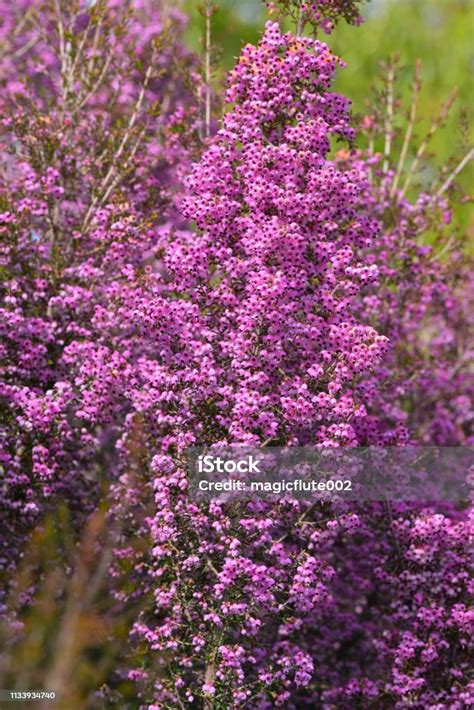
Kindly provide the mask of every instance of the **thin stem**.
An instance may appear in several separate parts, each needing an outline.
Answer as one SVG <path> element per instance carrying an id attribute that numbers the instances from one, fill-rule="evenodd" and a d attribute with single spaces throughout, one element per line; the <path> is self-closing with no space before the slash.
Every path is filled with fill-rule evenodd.
<path id="1" fill-rule="evenodd" d="M 32 38 L 21 47 L 12 54 L 12 57 L 16 59 L 16 58 L 20 58 L 22 56 L 38 43 L 39 39 L 39 37 L 37 37 L 33 36 Z"/>
<path id="2" fill-rule="evenodd" d="M 211 133 L 211 48 L 211 22 L 213 10 L 210 0 L 206 0 L 205 11 L 205 82 L 206 86 L 205 91 L 205 133 L 206 137 L 209 137 Z"/>
<path id="3" fill-rule="evenodd" d="M 385 141 L 384 152 L 383 175 L 388 172 L 392 141 L 393 128 L 394 108 L 394 85 L 395 69 L 394 60 L 392 59 L 389 66 L 387 78 L 387 108 L 385 126 Z"/>
<path id="4" fill-rule="evenodd" d="M 111 182 L 114 186 L 115 176 L 118 166 L 118 162 L 129 143 L 133 129 L 142 107 L 153 70 L 153 59 L 147 69 L 141 89 L 131 116 L 121 142 L 113 158 L 111 166 L 104 178 L 96 195 L 93 199 L 88 209 L 83 222 L 82 230 L 86 230 L 95 208 L 103 204 L 105 196 L 109 196 L 111 191 L 110 188 Z M 132 156 L 138 147 L 136 143 L 135 149 L 132 153 Z"/>
<path id="5" fill-rule="evenodd" d="M 301 37 L 303 32 L 304 25 L 303 12 L 301 12 L 297 22 L 296 35 L 297 37 Z"/>
<path id="6" fill-rule="evenodd" d="M 202 103 L 202 86 L 201 82 L 198 82 L 198 87 L 196 93 L 197 102 L 197 106 L 198 106 L 200 111 L 201 111 Z M 203 122 L 200 119 L 199 124 L 198 131 L 201 142 L 204 138 Z"/>
<path id="7" fill-rule="evenodd" d="M 369 140 L 368 151 L 370 158 L 373 158 L 375 151 L 375 141 L 373 132 L 371 132 L 370 135 Z M 373 171 L 372 164 L 370 164 L 368 170 L 369 180 L 372 185 L 373 182 Z"/>
<path id="8" fill-rule="evenodd" d="M 61 85 L 62 97 L 63 101 L 62 114 L 67 109 L 70 97 L 74 95 L 74 85 L 72 69 L 72 48 L 71 41 L 66 38 L 66 29 L 63 18 L 60 0 L 55 0 L 54 4 L 57 21 L 57 25 L 59 38 L 59 52 L 61 64 L 61 74 L 62 80 Z M 76 17 L 75 12 L 71 18 L 71 26 L 74 22 Z"/>
<path id="9" fill-rule="evenodd" d="M 89 24 L 85 28 L 77 49 L 76 55 L 72 64 L 71 71 L 72 75 L 75 75 L 77 68 L 82 61 L 83 55 L 83 51 L 85 47 L 87 40 L 89 37 Z"/>
<path id="10" fill-rule="evenodd" d="M 417 60 L 414 73 L 413 82 L 412 102 L 411 103 L 409 119 L 397 168 L 390 193 L 392 198 L 396 193 L 403 170 L 405 163 L 408 150 L 413 133 L 417 111 L 418 98 L 421 87 L 421 61 Z"/>
<path id="11" fill-rule="evenodd" d="M 94 38 L 91 49 L 90 53 L 90 57 L 87 66 L 88 73 L 91 74 L 93 70 L 101 38 L 102 30 L 102 19 L 97 24 L 95 29 Z"/>
<path id="12" fill-rule="evenodd" d="M 59 40 L 59 44 L 60 56 L 63 61 L 65 53 L 65 41 L 64 26 L 63 22 L 61 9 L 60 4 L 57 0 L 55 0 L 54 4 L 56 13 L 58 30 Z"/>
<path id="13" fill-rule="evenodd" d="M 140 132 L 122 168 L 120 173 L 116 175 L 102 196 L 100 200 L 101 205 L 106 203 L 108 199 L 123 179 L 129 169 L 135 155 L 142 142 L 146 132 L 147 126 L 145 126 Z"/>
<path id="14" fill-rule="evenodd" d="M 82 99 L 74 109 L 73 114 L 74 114 L 81 110 L 94 95 L 98 90 L 103 82 L 111 63 L 112 59 L 112 55 L 109 55 L 106 59 L 99 75 L 96 81 L 90 90 Z"/>
<path id="15" fill-rule="evenodd" d="M 304 0 L 300 0 L 299 6 L 295 12 L 297 13 L 297 20 L 295 17 L 296 25 L 296 37 L 302 37 L 305 25 L 305 15 Z"/>
<path id="16" fill-rule="evenodd" d="M 453 233 L 449 238 L 444 246 L 435 254 L 435 258 L 438 260 L 448 252 L 449 252 L 455 240 Z"/>
<path id="17" fill-rule="evenodd" d="M 31 7 L 23 16 L 18 23 L 13 31 L 13 37 L 19 36 L 21 32 L 25 29 L 26 24 L 31 20 L 34 13 L 37 12 L 37 8 Z"/>
<path id="18" fill-rule="evenodd" d="M 450 186 L 455 179 L 474 156 L 474 149 L 471 149 L 464 157 L 442 185 L 435 194 L 435 198 L 439 198 Z"/>
<path id="19" fill-rule="evenodd" d="M 399 202 L 404 198 L 410 186 L 412 178 L 416 171 L 420 162 L 424 155 L 429 144 L 439 127 L 447 117 L 452 106 L 457 96 L 457 90 L 454 90 L 446 102 L 442 106 L 439 114 L 433 121 L 425 138 L 422 142 L 410 167 L 402 190 L 399 197 Z"/>

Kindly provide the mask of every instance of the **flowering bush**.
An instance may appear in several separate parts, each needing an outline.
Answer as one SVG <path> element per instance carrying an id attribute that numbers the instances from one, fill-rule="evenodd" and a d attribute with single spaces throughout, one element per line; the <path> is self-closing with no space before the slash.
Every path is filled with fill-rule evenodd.
<path id="1" fill-rule="evenodd" d="M 186 450 L 193 445 L 233 444 L 331 447 L 415 443 L 461 445 L 472 441 L 468 271 L 458 274 L 417 239 L 434 226 L 444 234 L 452 199 L 447 188 L 409 201 L 389 156 L 354 150 L 349 101 L 330 90 L 339 61 L 320 40 L 283 32 L 270 21 L 258 46 L 246 46 L 229 78 L 224 119 L 216 135 L 202 143 L 201 83 L 195 63 L 174 35 L 184 18 L 154 3 L 25 4 L 25 22 L 16 19 L 17 5 L 4 3 L 0 147 L 6 160 L 1 182 L 2 294 L 1 405 L 6 417 L 2 438 L 2 564 L 5 580 L 2 612 L 21 643 L 22 608 L 6 602 L 16 564 L 33 527 L 65 498 L 77 529 L 106 495 L 113 543 L 99 559 L 108 572 L 107 594 L 121 610 L 130 596 L 137 604 L 128 646 L 93 703 L 125 702 L 124 680 L 134 684 L 141 708 L 464 707 L 474 700 L 468 680 L 470 617 L 466 538 L 473 533 L 472 516 L 446 505 L 442 513 L 421 504 L 322 502 L 316 505 L 290 499 L 197 505 L 188 492 Z M 300 5 L 299 35 L 309 21 L 329 31 L 328 18 L 358 21 L 357 2 Z M 337 140 L 349 143 L 349 151 L 330 152 Z M 29 589 L 21 603 L 32 607 L 35 589 Z"/>
<path id="2" fill-rule="evenodd" d="M 45 501 L 65 498 L 79 510 L 95 505 L 92 493 L 103 461 L 95 455 L 100 451 L 113 471 L 113 442 L 118 438 L 114 426 L 125 417 L 128 408 L 122 394 L 123 378 L 138 366 L 134 351 L 124 356 L 133 321 L 124 313 L 133 298 L 144 297 L 139 283 L 154 280 L 148 265 L 157 247 L 158 214 L 163 223 L 172 218 L 175 191 L 193 143 L 193 105 L 183 79 L 173 67 L 173 56 L 184 54 L 173 38 L 179 17 L 161 23 L 156 5 L 148 5 L 149 13 L 129 21 L 125 5 L 111 9 L 102 2 L 86 13 L 79 5 L 66 9 L 27 3 L 26 14 L 0 67 L 4 88 L 1 101 L 2 156 L 6 159 L 0 190 L 2 247 L 2 406 L 6 422 L 1 445 L 6 477 L 1 496 L 4 521 L 10 533 L 2 542 L 3 564 L 16 557 L 15 539 L 20 543 L 24 532 L 41 513 Z M 6 31 L 18 8 L 7 3 L 3 17 Z M 191 120 L 187 142 L 175 138 Z M 111 50 L 107 56 L 99 46 L 100 37 Z M 11 82 L 14 76 L 30 78 L 32 82 Z M 143 23 L 150 22 L 153 29 L 143 36 Z M 122 308 L 122 321 L 114 320 L 114 313 Z M 72 26 L 77 34 L 65 39 Z"/>

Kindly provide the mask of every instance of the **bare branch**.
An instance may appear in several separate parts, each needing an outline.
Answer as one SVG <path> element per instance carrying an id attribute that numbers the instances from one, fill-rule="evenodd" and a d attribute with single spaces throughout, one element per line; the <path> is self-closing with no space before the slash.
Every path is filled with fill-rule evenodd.
<path id="1" fill-rule="evenodd" d="M 385 126 L 385 139 L 384 152 L 383 175 L 388 172 L 393 133 L 394 105 L 394 89 L 395 67 L 395 59 L 392 58 L 388 67 L 387 82 L 387 104 Z"/>
<path id="2" fill-rule="evenodd" d="M 73 114 L 77 113 L 78 111 L 82 109 L 97 91 L 103 82 L 112 60 L 112 55 L 109 55 L 106 59 L 103 66 L 98 78 L 91 89 L 74 109 Z"/>
<path id="3" fill-rule="evenodd" d="M 410 186 L 413 176 L 415 173 L 421 160 L 425 154 L 428 146 L 433 137 L 440 126 L 445 121 L 454 102 L 459 91 L 454 90 L 451 94 L 446 102 L 442 106 L 438 116 L 434 119 L 426 136 L 422 142 L 410 167 L 402 190 L 401 191 L 398 201 L 401 201 L 405 196 Z"/>
<path id="4" fill-rule="evenodd" d="M 113 185 L 112 189 L 114 189 L 118 183 L 116 180 L 119 160 L 126 149 L 128 145 L 137 119 L 142 107 L 153 70 L 153 61 L 151 61 L 147 69 L 142 86 L 133 111 L 120 144 L 112 159 L 112 163 L 88 209 L 83 222 L 82 229 L 87 227 L 95 209 L 104 203 L 104 200 L 110 196 L 111 192 L 110 186 Z M 135 153 L 138 147 L 137 141 L 126 164 L 127 165 Z"/>
<path id="5" fill-rule="evenodd" d="M 211 24 L 213 9 L 210 0 L 206 0 L 205 11 L 205 81 L 206 85 L 205 110 L 205 129 L 206 137 L 209 137 L 211 132 Z"/>
<path id="6" fill-rule="evenodd" d="M 396 172 L 390 193 L 392 198 L 396 193 L 405 163 L 408 150 L 413 133 L 417 111 L 418 98 L 421 87 L 421 61 L 417 60 L 414 73 L 413 82 L 412 99 L 409 118 L 406 132 L 405 133 L 403 144 Z"/>
<path id="7" fill-rule="evenodd" d="M 22 56 L 34 46 L 39 41 L 39 37 L 37 37 L 33 36 L 33 37 L 21 47 L 12 54 L 12 57 L 16 59 L 21 57 Z"/>
<path id="8" fill-rule="evenodd" d="M 458 164 L 443 184 L 438 190 L 435 194 L 435 198 L 439 198 L 451 185 L 456 178 L 461 172 L 464 168 L 474 157 L 474 149 L 471 149 Z"/>

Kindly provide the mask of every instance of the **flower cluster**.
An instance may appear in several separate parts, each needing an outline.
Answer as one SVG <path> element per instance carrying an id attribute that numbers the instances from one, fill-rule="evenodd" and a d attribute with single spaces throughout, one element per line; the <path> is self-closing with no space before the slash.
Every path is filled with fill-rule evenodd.
<path id="1" fill-rule="evenodd" d="M 350 24 L 359 25 L 364 21 L 360 12 L 359 7 L 365 0 L 311 0 L 307 2 L 303 0 L 275 0 L 275 2 L 265 2 L 271 14 L 277 11 L 282 15 L 292 17 L 300 33 L 306 25 L 310 26 L 315 33 L 320 27 L 327 34 L 331 33 L 339 20 L 343 19 Z"/>
<path id="2" fill-rule="evenodd" d="M 231 441 L 252 444 L 267 440 L 291 443 L 308 441 L 328 445 L 353 442 L 356 438 L 351 420 L 365 417 L 356 395 L 358 379 L 384 357 L 387 341 L 374 330 L 355 320 L 350 306 L 360 287 L 378 276 L 376 268 L 366 269 L 357 256 L 361 248 L 369 246 L 377 231 L 377 223 L 354 210 L 357 198 L 366 187 L 360 170 L 340 171 L 326 160 L 331 135 L 353 137 L 348 122 L 348 101 L 327 90 L 338 62 L 325 45 L 309 39 L 295 39 L 292 34 L 281 35 L 277 24 L 269 24 L 258 48 L 246 47 L 231 77 L 227 97 L 234 104 L 215 140 L 189 178 L 188 187 L 192 194 L 184 200 L 184 212 L 200 231 L 190 239 L 175 239 L 164 260 L 179 291 L 193 294 L 205 316 L 206 330 L 214 334 L 211 342 L 218 384 L 213 400 L 215 419 Z"/>

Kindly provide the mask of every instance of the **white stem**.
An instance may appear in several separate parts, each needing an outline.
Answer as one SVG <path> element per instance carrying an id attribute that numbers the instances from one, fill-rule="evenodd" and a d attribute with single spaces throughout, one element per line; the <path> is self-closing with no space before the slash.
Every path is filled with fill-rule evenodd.
<path id="1" fill-rule="evenodd" d="M 388 172 L 391 149 L 393 125 L 394 103 L 393 91 L 394 75 L 394 67 L 391 63 L 388 74 L 387 97 L 387 112 L 385 126 L 385 139 L 384 154 L 383 173 L 385 174 Z"/>
<path id="2" fill-rule="evenodd" d="M 410 114 L 407 129 L 406 131 L 397 169 L 392 186 L 390 194 L 393 199 L 398 187 L 405 163 L 415 123 L 417 110 L 418 96 L 420 89 L 420 74 L 421 64 L 419 60 L 416 64 L 413 86 L 412 102 L 410 109 Z"/>
<path id="3" fill-rule="evenodd" d="M 211 25 L 212 9 L 210 4 L 210 0 L 207 0 L 206 4 L 205 13 L 206 26 L 205 33 L 205 78 L 206 86 L 205 109 L 205 129 L 206 137 L 209 137 L 211 133 Z"/>
<path id="4" fill-rule="evenodd" d="M 474 149 L 471 149 L 464 157 L 446 180 L 443 184 L 438 190 L 435 194 L 435 198 L 439 198 L 450 186 L 455 179 L 474 156 Z"/>

